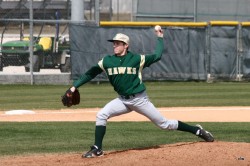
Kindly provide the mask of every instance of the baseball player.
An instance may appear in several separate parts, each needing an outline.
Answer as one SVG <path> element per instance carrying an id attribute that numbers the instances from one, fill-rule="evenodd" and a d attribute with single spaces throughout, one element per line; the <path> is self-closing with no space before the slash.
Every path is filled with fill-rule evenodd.
<path id="1" fill-rule="evenodd" d="M 118 97 L 106 104 L 97 114 L 96 118 L 95 139 L 94 144 L 88 152 L 81 156 L 88 158 L 103 156 L 102 145 L 103 139 L 106 131 L 107 119 L 134 111 L 145 116 L 155 124 L 155 125 L 164 130 L 178 130 L 192 133 L 208 142 L 213 142 L 214 139 L 211 133 L 203 129 L 200 125 L 192 126 L 177 120 L 169 120 L 162 116 L 149 99 L 147 95 L 145 86 L 142 80 L 142 71 L 143 69 L 160 60 L 162 55 L 164 45 L 163 42 L 163 33 L 162 29 L 158 27 L 155 31 L 157 38 L 157 42 L 155 52 L 149 55 L 142 55 L 133 53 L 129 51 L 129 38 L 127 35 L 120 33 L 116 34 L 112 40 L 108 40 L 109 42 L 113 42 L 114 55 L 107 55 L 91 68 L 77 80 L 75 81 L 70 89 L 73 92 L 79 87 L 92 79 L 102 72 L 106 73 L 110 82 L 114 89 L 118 93 Z"/>

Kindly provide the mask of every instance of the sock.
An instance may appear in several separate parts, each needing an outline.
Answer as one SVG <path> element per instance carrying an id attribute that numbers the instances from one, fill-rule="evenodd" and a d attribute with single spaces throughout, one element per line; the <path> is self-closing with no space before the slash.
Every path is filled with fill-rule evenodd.
<path id="1" fill-rule="evenodd" d="M 188 132 L 195 134 L 197 133 L 197 132 L 200 128 L 196 126 L 192 126 L 187 124 L 180 121 L 178 121 L 178 129 L 176 130 Z"/>
<path id="2" fill-rule="evenodd" d="M 102 149 L 102 143 L 106 130 L 106 126 L 96 126 L 95 133 L 95 145 L 99 148 L 97 149 Z"/>

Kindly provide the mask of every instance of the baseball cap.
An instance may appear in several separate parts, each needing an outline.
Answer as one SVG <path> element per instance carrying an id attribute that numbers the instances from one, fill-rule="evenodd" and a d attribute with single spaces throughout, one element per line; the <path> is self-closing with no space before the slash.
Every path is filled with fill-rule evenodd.
<path id="1" fill-rule="evenodd" d="M 129 37 L 126 35 L 121 33 L 117 33 L 119 34 L 116 34 L 114 38 L 110 40 L 108 40 L 109 42 L 120 41 L 121 41 L 129 45 Z"/>

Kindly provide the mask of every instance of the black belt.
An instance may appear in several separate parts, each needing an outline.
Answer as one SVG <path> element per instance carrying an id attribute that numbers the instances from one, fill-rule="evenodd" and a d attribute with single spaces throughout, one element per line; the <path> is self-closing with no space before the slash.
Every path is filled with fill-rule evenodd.
<path id="1" fill-rule="evenodd" d="M 134 94 L 123 96 L 125 95 L 121 95 L 119 96 L 123 99 L 131 99 L 144 92 L 143 90 L 142 92 L 141 92 Z"/>
<path id="2" fill-rule="evenodd" d="M 135 97 L 136 95 L 137 94 L 133 94 L 131 95 L 127 95 L 125 96 L 121 95 L 119 96 L 123 99 L 130 99 Z"/>

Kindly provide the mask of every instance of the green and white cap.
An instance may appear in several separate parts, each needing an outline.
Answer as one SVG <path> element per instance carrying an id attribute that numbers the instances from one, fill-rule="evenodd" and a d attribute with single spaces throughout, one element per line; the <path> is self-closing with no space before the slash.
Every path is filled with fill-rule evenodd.
<path id="1" fill-rule="evenodd" d="M 121 33 L 117 33 L 119 34 L 116 34 L 114 38 L 110 40 L 108 40 L 109 42 L 120 41 L 121 41 L 129 45 L 129 37 L 126 35 Z"/>

